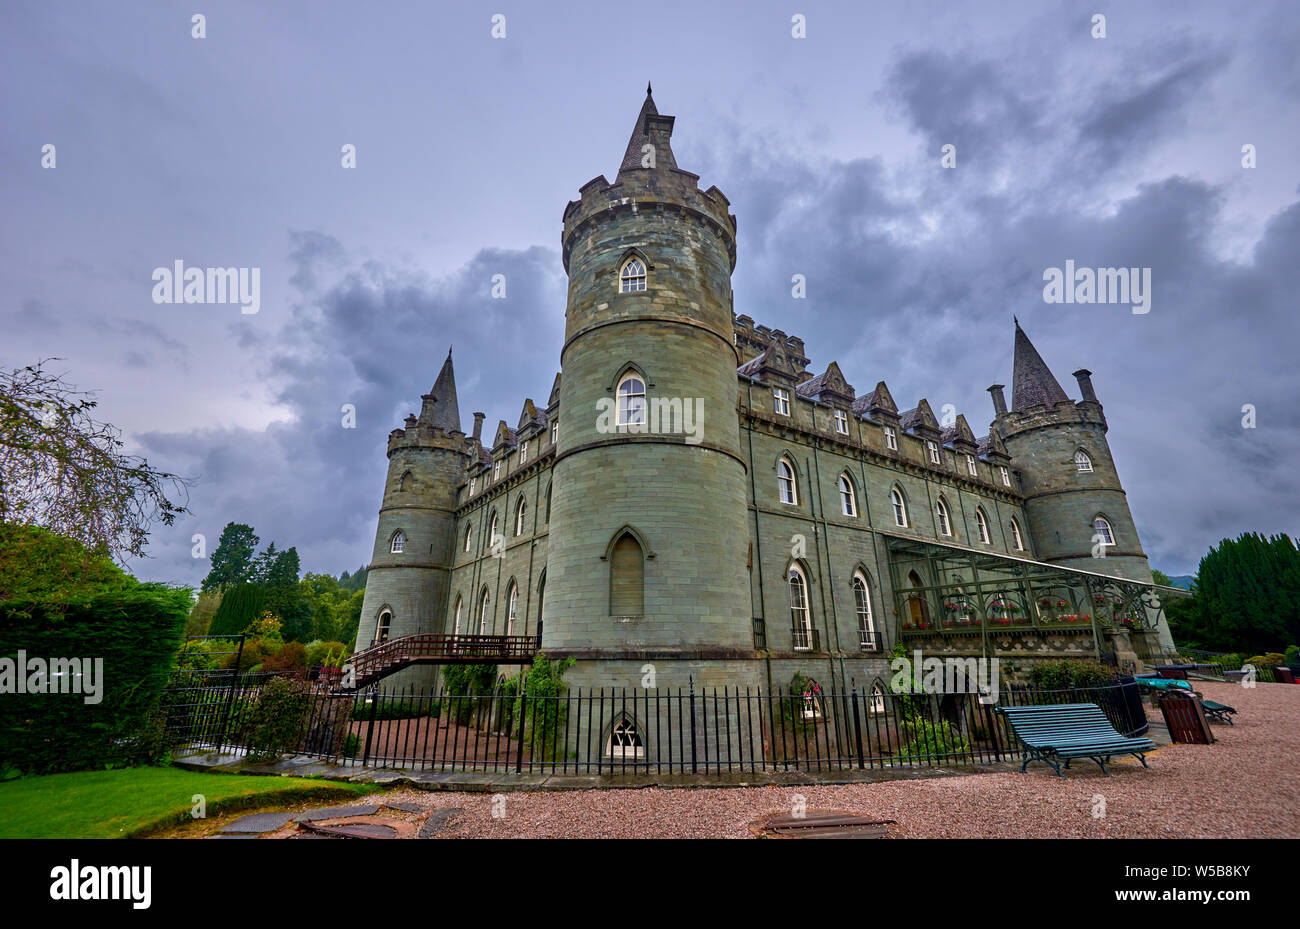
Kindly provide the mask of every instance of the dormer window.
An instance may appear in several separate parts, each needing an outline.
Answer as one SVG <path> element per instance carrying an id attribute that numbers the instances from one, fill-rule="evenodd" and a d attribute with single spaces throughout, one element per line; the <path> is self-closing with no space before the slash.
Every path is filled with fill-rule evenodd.
<path id="1" fill-rule="evenodd" d="M 940 464 L 940 459 L 939 448 L 936 442 L 927 439 L 926 445 L 930 462 L 934 464 Z"/>
<path id="2" fill-rule="evenodd" d="M 494 462 L 493 471 L 493 480 L 495 481 L 499 479 L 500 475 L 501 465 L 500 461 L 496 461 L 498 462 Z"/>
<path id="3" fill-rule="evenodd" d="M 1093 467 L 1092 462 L 1088 454 L 1081 449 L 1074 454 L 1074 460 L 1077 472 L 1093 472 Z"/>
<path id="4" fill-rule="evenodd" d="M 524 464 L 527 460 L 529 443 L 526 441 L 521 444 L 519 461 L 520 465 Z"/>
<path id="5" fill-rule="evenodd" d="M 836 432 L 843 435 L 849 435 L 849 423 L 848 414 L 842 410 L 834 410 L 834 419 Z"/>
<path id="6" fill-rule="evenodd" d="M 967 453 L 965 456 L 968 474 L 973 477 L 977 475 L 977 470 L 975 457 Z"/>
<path id="7" fill-rule="evenodd" d="M 469 489 L 469 495 L 471 496 L 475 494 L 476 490 L 476 486 L 477 478 L 471 478 Z"/>
<path id="8" fill-rule="evenodd" d="M 620 273 L 620 293 L 639 292 L 646 290 L 647 272 L 645 263 L 640 259 L 634 257 L 625 262 Z"/>
<path id="9" fill-rule="evenodd" d="M 892 427 L 886 426 L 883 428 L 886 447 L 891 450 L 898 450 L 897 437 L 896 430 Z"/>
<path id="10" fill-rule="evenodd" d="M 790 411 L 789 406 L 789 394 L 787 390 L 780 388 L 773 388 L 773 407 L 776 414 L 788 416 Z"/>
<path id="11" fill-rule="evenodd" d="M 552 444 L 556 444 L 558 440 L 558 419 L 551 424 L 551 432 L 550 432 Z"/>
<path id="12" fill-rule="evenodd" d="M 1007 487 L 1011 487 L 1011 482 L 1008 469 L 1006 466 L 999 466 L 999 473 L 1002 484 Z"/>

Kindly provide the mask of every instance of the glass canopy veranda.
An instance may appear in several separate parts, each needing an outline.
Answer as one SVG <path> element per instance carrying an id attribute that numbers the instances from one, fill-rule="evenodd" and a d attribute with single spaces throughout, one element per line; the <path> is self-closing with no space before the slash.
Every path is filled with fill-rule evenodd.
<path id="1" fill-rule="evenodd" d="M 1184 593 L 1148 583 L 943 543 L 886 533 L 894 606 L 904 640 L 921 636 L 981 637 L 981 651 L 988 653 L 988 638 L 1003 633 L 1058 635 L 1080 638 L 1091 636 L 1094 653 L 1103 654 L 1102 632 L 1119 627 L 1135 633 L 1156 631 L 1164 611 L 1157 592 Z"/>

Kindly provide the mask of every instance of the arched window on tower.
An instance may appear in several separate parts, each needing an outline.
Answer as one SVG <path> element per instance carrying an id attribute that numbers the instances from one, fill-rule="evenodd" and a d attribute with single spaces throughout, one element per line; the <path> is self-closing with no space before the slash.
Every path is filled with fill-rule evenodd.
<path id="1" fill-rule="evenodd" d="M 621 377 L 617 389 L 616 425 L 624 426 L 631 425 L 644 425 L 646 421 L 646 383 L 639 374 L 631 372 Z"/>
<path id="2" fill-rule="evenodd" d="M 388 640 L 390 634 L 392 618 L 392 614 L 390 610 L 385 609 L 379 615 L 375 639 L 375 644 L 379 644 Z"/>
<path id="3" fill-rule="evenodd" d="M 408 470 L 402 474 L 399 484 L 400 490 L 405 492 L 413 489 L 413 479 L 412 472 Z"/>
<path id="4" fill-rule="evenodd" d="M 390 543 L 390 553 L 403 553 L 406 541 L 406 536 L 400 529 L 393 534 Z"/>
<path id="5" fill-rule="evenodd" d="M 853 517 L 857 516 L 855 491 L 851 480 L 847 474 L 842 474 L 838 481 L 842 515 Z"/>
<path id="6" fill-rule="evenodd" d="M 619 279 L 619 289 L 621 293 L 646 291 L 647 271 L 645 263 L 640 258 L 634 257 L 627 260 L 621 268 Z"/>
<path id="7" fill-rule="evenodd" d="M 610 557 L 610 616 L 641 616 L 644 610 L 644 555 L 640 544 L 631 532 L 624 532 L 613 545 Z"/>
<path id="8" fill-rule="evenodd" d="M 1110 523 L 1105 517 L 1098 515 L 1094 520 L 1094 528 L 1095 532 L 1094 541 L 1106 546 L 1111 546 L 1115 545 L 1114 537 Z"/>
<path id="9" fill-rule="evenodd" d="M 777 471 L 779 498 L 782 503 L 797 505 L 797 488 L 794 469 L 792 464 L 788 459 L 783 457 L 777 461 Z"/>
<path id="10" fill-rule="evenodd" d="M 1074 454 L 1074 460 L 1077 472 L 1092 472 L 1093 468 L 1092 461 L 1086 452 L 1081 449 Z"/>

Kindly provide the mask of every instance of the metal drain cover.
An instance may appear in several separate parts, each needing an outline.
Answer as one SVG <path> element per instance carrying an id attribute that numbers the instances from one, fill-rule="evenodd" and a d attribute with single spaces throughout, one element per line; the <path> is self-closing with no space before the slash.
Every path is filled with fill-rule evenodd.
<path id="1" fill-rule="evenodd" d="M 821 838 L 876 839 L 887 837 L 889 824 L 894 824 L 894 820 L 874 820 L 850 812 L 838 810 L 808 810 L 800 816 L 785 811 L 771 814 L 748 825 L 751 833 L 757 837 L 770 838 Z"/>
<path id="2" fill-rule="evenodd" d="M 299 825 L 309 832 L 324 836 L 343 838 L 382 839 L 397 838 L 398 830 L 392 826 L 384 824 L 369 822 L 357 822 L 328 825 L 324 825 L 312 822 L 304 822 Z"/>

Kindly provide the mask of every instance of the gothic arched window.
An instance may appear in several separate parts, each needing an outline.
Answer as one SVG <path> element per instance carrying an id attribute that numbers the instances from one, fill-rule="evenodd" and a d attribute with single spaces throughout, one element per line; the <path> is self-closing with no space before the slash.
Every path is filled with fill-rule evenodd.
<path id="1" fill-rule="evenodd" d="M 616 425 L 642 425 L 646 423 L 646 383 L 638 373 L 630 372 L 623 376 L 618 385 L 617 392 Z"/>
<path id="2" fill-rule="evenodd" d="M 523 535 L 525 528 L 527 505 L 525 498 L 521 496 L 518 501 L 516 509 L 515 520 L 515 535 L 519 536 Z"/>
<path id="3" fill-rule="evenodd" d="M 812 646 L 812 629 L 809 606 L 807 581 L 802 569 L 797 563 L 789 568 L 789 587 L 792 622 L 793 648 L 797 650 L 810 650 Z"/>
<path id="4" fill-rule="evenodd" d="M 1094 525 L 1095 535 L 1100 537 L 1100 545 L 1113 546 L 1115 542 L 1111 526 L 1105 517 L 1098 515 L 1094 521 Z"/>
<path id="5" fill-rule="evenodd" d="M 897 486 L 891 489 L 891 502 L 895 524 L 900 527 L 907 527 L 908 523 L 906 503 L 901 491 Z"/>
<path id="6" fill-rule="evenodd" d="M 1024 547 L 1023 538 L 1020 526 L 1016 519 L 1012 518 L 1010 521 L 1014 546 L 1016 550 L 1023 551 Z"/>
<path id="7" fill-rule="evenodd" d="M 641 546 L 631 532 L 624 532 L 613 545 L 610 557 L 610 616 L 641 616 L 644 609 L 644 556 Z"/>
<path id="8" fill-rule="evenodd" d="M 976 518 L 979 537 L 980 541 L 985 544 L 990 544 L 991 540 L 987 518 L 982 508 L 977 507 L 976 512 Z"/>
<path id="9" fill-rule="evenodd" d="M 855 603 L 855 610 L 858 622 L 860 637 L 860 645 L 865 650 L 874 650 L 878 649 L 874 629 L 874 623 L 871 610 L 869 585 L 863 573 L 859 571 L 854 574 L 852 581 Z"/>
<path id="10" fill-rule="evenodd" d="M 1092 461 L 1086 452 L 1081 449 L 1074 454 L 1074 460 L 1077 472 L 1089 472 L 1093 471 Z"/>
<path id="11" fill-rule="evenodd" d="M 647 271 L 645 263 L 640 258 L 632 257 L 625 262 L 620 272 L 620 293 L 646 291 Z"/>
<path id="12" fill-rule="evenodd" d="M 400 529 L 392 535 L 390 546 L 390 553 L 403 553 L 406 541 L 406 536 Z"/>
<path id="13" fill-rule="evenodd" d="M 788 459 L 783 457 L 777 461 L 777 470 L 779 498 L 782 503 L 797 505 L 797 488 L 794 469 L 792 464 Z"/>
<path id="14" fill-rule="evenodd" d="M 507 599 L 508 606 L 507 611 L 507 619 L 506 636 L 514 635 L 518 609 L 518 589 L 516 584 L 512 581 L 508 590 Z"/>
<path id="15" fill-rule="evenodd" d="M 946 536 L 952 536 L 950 516 L 946 502 L 941 498 L 936 501 L 935 509 L 936 517 L 936 525 L 940 534 Z"/>
<path id="16" fill-rule="evenodd" d="M 855 491 L 851 480 L 847 474 L 842 474 L 838 480 L 842 515 L 857 517 Z"/>

